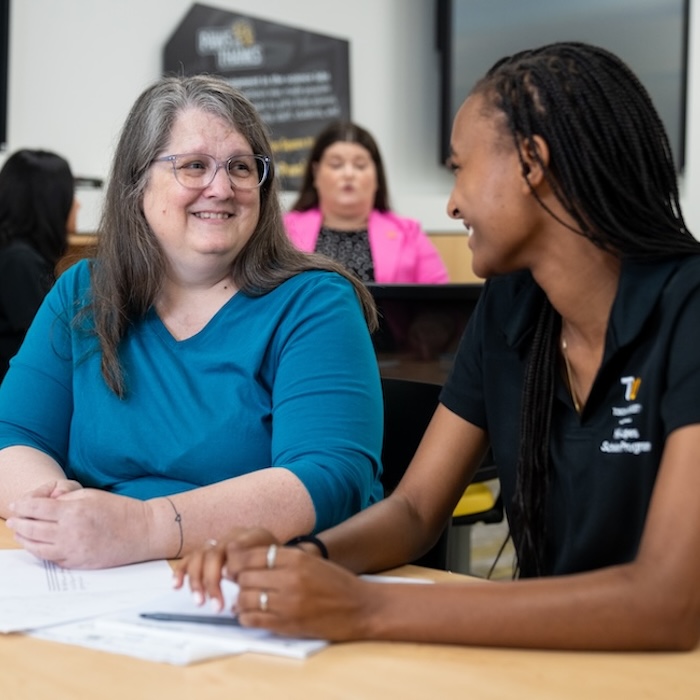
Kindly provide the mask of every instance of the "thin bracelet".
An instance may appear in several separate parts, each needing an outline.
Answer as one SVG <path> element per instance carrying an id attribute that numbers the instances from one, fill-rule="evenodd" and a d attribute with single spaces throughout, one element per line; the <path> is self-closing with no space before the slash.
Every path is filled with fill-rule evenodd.
<path id="1" fill-rule="evenodd" d="M 327 547 L 320 539 L 313 535 L 302 535 L 293 538 L 286 543 L 285 546 L 296 546 L 301 543 L 308 542 L 314 544 L 320 551 L 322 558 L 329 559 L 329 555 Z"/>
<path id="2" fill-rule="evenodd" d="M 170 498 L 166 496 L 165 499 L 169 502 L 173 509 L 175 514 L 175 521 L 178 525 L 179 529 L 180 542 L 178 550 L 176 554 L 173 558 L 178 559 L 182 551 L 184 542 L 183 530 L 182 523 L 182 516 L 178 511 L 175 505 Z"/>

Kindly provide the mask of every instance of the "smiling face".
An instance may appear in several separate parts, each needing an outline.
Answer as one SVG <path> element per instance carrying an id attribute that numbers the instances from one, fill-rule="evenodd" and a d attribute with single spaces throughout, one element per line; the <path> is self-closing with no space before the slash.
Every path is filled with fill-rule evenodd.
<path id="1" fill-rule="evenodd" d="M 378 185 L 376 167 L 369 151 L 362 145 L 350 142 L 338 141 L 327 147 L 323 153 L 320 160 L 314 167 L 314 184 L 318 194 L 320 208 L 325 216 L 344 218 L 368 217 L 373 207 Z"/>
<path id="2" fill-rule="evenodd" d="M 225 167 L 220 168 L 211 184 L 201 189 L 188 189 L 177 182 L 170 162 L 153 162 L 143 198 L 144 216 L 161 246 L 169 263 L 170 273 L 182 278 L 223 277 L 227 275 L 233 261 L 249 240 L 256 228 L 260 213 L 260 188 L 249 191 L 233 190 Z M 228 123 L 213 115 L 198 109 L 190 109 L 181 113 L 175 120 L 168 145 L 159 156 L 192 153 L 211 154 L 217 161 L 223 161 L 234 154 L 252 154 L 251 147 L 244 137 Z"/>
<path id="3" fill-rule="evenodd" d="M 470 234 L 469 245 L 473 255 L 472 266 L 475 274 L 484 278 L 528 267 L 536 249 L 537 225 L 543 209 L 534 199 L 522 171 L 522 166 L 511 136 L 506 130 L 502 112 L 488 106 L 483 96 L 476 94 L 467 99 L 456 115 L 453 127 L 451 145 L 452 150 L 451 163 L 454 174 L 454 184 L 448 203 L 448 213 L 452 218 L 461 219 Z"/>

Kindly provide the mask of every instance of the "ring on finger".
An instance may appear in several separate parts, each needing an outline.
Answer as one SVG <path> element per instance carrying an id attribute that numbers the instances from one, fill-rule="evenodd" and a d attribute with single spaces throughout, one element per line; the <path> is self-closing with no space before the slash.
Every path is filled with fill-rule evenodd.
<path id="1" fill-rule="evenodd" d="M 208 548 L 213 548 L 217 546 L 219 542 L 215 539 L 207 539 L 204 545 Z"/>
<path id="2" fill-rule="evenodd" d="M 267 612 L 268 608 L 269 599 L 267 591 L 261 591 L 259 595 L 259 607 L 262 612 Z"/>
<path id="3" fill-rule="evenodd" d="M 277 554 L 277 545 L 273 544 L 268 547 L 266 558 L 266 564 L 268 569 L 274 568 Z"/>

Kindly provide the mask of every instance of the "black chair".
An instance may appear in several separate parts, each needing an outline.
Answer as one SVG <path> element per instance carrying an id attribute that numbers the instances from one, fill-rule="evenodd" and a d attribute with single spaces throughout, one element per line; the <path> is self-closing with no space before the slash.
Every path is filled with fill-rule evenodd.
<path id="1" fill-rule="evenodd" d="M 382 377 L 384 403 L 384 438 L 382 456 L 384 471 L 382 479 L 386 495 L 390 494 L 398 484 L 413 457 L 438 404 L 441 388 L 439 384 L 406 379 Z M 496 523 L 503 519 L 503 509 L 501 496 L 494 499 L 487 486 L 474 483 L 466 491 L 455 512 L 451 525 L 472 525 L 479 522 Z M 448 525 L 434 546 L 428 552 L 412 563 L 433 568 L 443 569 L 454 568 L 450 560 L 455 558 L 455 537 L 450 541 L 450 525 Z M 481 482 L 495 478 L 495 469 L 489 452 L 472 482 Z M 464 528 L 466 537 L 459 537 L 457 546 L 461 549 L 467 548 L 459 560 L 469 562 L 469 549 L 468 528 Z"/>
<path id="2" fill-rule="evenodd" d="M 397 486 L 415 453 L 425 431 L 438 404 L 438 399 L 441 388 L 439 384 L 403 379 L 382 377 L 384 403 L 384 436 L 382 453 L 383 471 L 382 481 L 385 491 L 385 495 L 389 495 Z M 412 563 L 442 570 L 447 570 L 448 529 L 446 528 L 434 546 L 428 552 Z"/>

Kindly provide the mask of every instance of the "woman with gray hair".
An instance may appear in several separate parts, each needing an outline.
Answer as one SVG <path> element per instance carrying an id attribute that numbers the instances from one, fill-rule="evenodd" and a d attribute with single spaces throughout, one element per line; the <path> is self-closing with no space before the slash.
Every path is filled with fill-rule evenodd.
<path id="1" fill-rule="evenodd" d="M 240 526 L 268 527 L 283 541 L 335 525 L 380 498 L 381 386 L 369 332 L 377 320 L 368 292 L 335 263 L 294 249 L 283 228 L 271 151 L 265 128 L 250 101 L 223 80 L 209 76 L 163 78 L 140 94 L 128 116 L 117 147 L 105 199 L 95 260 L 80 262 L 62 275 L 42 306 L 0 390 L 0 514 L 28 552 L 68 567 L 95 568 L 181 555 Z"/>

